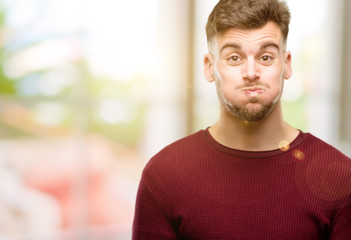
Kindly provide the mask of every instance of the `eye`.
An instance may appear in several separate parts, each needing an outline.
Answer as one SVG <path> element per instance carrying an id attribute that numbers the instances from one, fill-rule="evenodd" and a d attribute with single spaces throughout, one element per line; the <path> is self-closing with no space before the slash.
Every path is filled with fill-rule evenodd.
<path id="1" fill-rule="evenodd" d="M 268 63 L 272 61 L 274 59 L 272 57 L 268 55 L 265 55 L 261 57 L 260 60 L 261 62 Z"/>
<path id="2" fill-rule="evenodd" d="M 236 64 L 240 63 L 242 59 L 237 55 L 232 55 L 234 56 L 230 56 L 228 59 L 228 62 L 231 64 Z"/>

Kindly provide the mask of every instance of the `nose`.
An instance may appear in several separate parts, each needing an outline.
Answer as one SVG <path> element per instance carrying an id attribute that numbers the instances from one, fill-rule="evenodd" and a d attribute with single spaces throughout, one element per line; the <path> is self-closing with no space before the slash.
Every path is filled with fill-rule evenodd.
<path id="1" fill-rule="evenodd" d="M 243 80 L 248 81 L 256 81 L 259 79 L 260 75 L 259 70 L 257 64 L 254 59 L 247 59 L 247 60 L 243 67 L 243 73 L 242 71 Z"/>

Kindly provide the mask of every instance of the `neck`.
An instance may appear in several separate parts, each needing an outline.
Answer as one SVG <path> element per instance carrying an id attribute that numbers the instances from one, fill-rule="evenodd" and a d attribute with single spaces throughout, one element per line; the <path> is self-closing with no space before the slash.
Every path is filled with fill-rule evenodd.
<path id="1" fill-rule="evenodd" d="M 270 115 L 261 121 L 253 122 L 242 121 L 227 113 L 227 112 L 221 105 L 221 113 L 219 121 L 215 125 L 210 128 L 211 135 L 221 144 L 234 149 L 249 151 L 264 151 L 277 149 L 284 146 L 294 140 L 298 134 L 298 130 L 292 127 L 283 120 L 281 106 L 279 102 Z"/>

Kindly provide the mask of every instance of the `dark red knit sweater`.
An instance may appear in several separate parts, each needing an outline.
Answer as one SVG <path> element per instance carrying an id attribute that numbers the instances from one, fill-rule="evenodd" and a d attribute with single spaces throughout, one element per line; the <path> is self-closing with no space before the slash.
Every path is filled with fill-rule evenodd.
<path id="1" fill-rule="evenodd" d="M 133 240 L 197 239 L 212 240 L 219 239 L 223 240 L 236 239 L 248 240 L 277 239 L 303 240 L 314 239 L 351 240 L 351 159 L 347 157 L 329 145 L 310 134 L 301 132 L 286 151 L 278 150 L 259 152 L 250 152 L 231 149 L 220 144 L 213 139 L 207 130 L 203 130 L 176 142 L 165 148 L 150 160 L 143 172 L 137 196 L 136 209 L 133 227 Z"/>

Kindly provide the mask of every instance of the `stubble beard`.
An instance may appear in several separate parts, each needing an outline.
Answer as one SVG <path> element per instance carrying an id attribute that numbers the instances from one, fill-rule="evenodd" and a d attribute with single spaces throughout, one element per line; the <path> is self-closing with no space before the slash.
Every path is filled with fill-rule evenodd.
<path id="1" fill-rule="evenodd" d="M 220 92 L 219 97 L 222 104 L 228 113 L 234 117 L 242 121 L 255 122 L 257 122 L 263 120 L 269 116 L 269 115 L 277 105 L 278 101 L 274 101 L 270 102 L 267 104 L 259 104 L 255 98 L 251 99 L 249 103 L 245 105 L 238 105 L 230 103 L 224 96 L 223 92 L 220 89 Z"/>
<path id="2" fill-rule="evenodd" d="M 217 71 L 215 71 L 216 85 L 218 98 L 225 109 L 230 115 L 242 121 L 255 122 L 261 121 L 268 117 L 277 105 L 279 101 L 281 95 L 272 101 L 266 104 L 258 104 L 258 98 L 252 97 L 247 105 L 242 105 L 234 104 L 228 101 L 225 96 L 221 88 L 221 84 L 222 80 Z"/>

